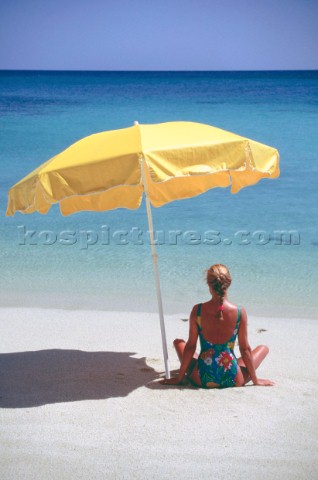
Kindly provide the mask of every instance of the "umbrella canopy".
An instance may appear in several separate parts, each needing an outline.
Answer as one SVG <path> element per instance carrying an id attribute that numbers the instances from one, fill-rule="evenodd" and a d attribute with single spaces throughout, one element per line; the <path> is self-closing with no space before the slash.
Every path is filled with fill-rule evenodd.
<path id="1" fill-rule="evenodd" d="M 9 192 L 7 215 L 13 215 L 17 211 L 24 213 L 31 213 L 37 211 L 44 214 L 48 212 L 52 204 L 59 203 L 62 214 L 67 215 L 84 210 L 103 211 L 118 208 L 135 209 L 139 207 L 145 193 L 162 340 L 166 377 L 170 379 L 170 374 L 159 277 L 150 203 L 157 208 L 174 200 L 192 197 L 215 187 L 231 187 L 231 192 L 236 193 L 243 187 L 257 183 L 261 178 L 275 178 L 279 176 L 279 155 L 276 149 L 223 130 L 207 125 L 189 122 L 173 122 L 154 125 L 139 125 L 136 121 L 133 127 L 94 134 L 77 142 L 39 167 L 11 188 Z"/>
<path id="2" fill-rule="evenodd" d="M 264 177 L 275 178 L 279 176 L 279 156 L 276 149 L 223 130 L 207 125 L 190 122 L 170 122 L 156 125 L 136 125 L 123 129 L 98 133 L 84 138 L 49 160 L 20 181 L 10 189 L 7 215 L 12 215 L 17 211 L 24 213 L 40 212 L 47 213 L 53 203 L 59 202 L 62 214 L 66 215 L 85 210 L 103 211 L 118 208 L 137 209 L 140 205 L 144 189 L 141 167 L 144 160 L 150 202 L 157 207 L 174 200 L 192 197 L 215 187 L 227 187 L 231 185 L 231 192 L 236 193 L 243 187 L 254 184 Z"/>

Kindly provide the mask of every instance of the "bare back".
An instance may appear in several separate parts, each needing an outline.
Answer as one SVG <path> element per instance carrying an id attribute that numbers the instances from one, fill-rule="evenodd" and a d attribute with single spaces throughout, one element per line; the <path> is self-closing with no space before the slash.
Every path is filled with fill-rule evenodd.
<path id="1" fill-rule="evenodd" d="M 224 320 L 219 320 L 217 313 L 217 305 L 211 301 L 206 302 L 202 304 L 201 315 L 201 324 L 202 332 L 206 340 L 214 344 L 223 344 L 229 340 L 233 334 L 238 316 L 238 307 L 227 300 L 225 300 L 223 304 L 224 308 L 223 313 Z"/>

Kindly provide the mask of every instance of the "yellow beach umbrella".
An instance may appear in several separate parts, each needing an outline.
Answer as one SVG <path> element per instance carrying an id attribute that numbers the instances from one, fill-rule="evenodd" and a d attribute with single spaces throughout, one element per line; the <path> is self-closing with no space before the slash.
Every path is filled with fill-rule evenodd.
<path id="1" fill-rule="evenodd" d="M 66 215 L 85 210 L 104 211 L 119 208 L 135 209 L 139 207 L 145 192 L 153 260 L 165 363 L 166 377 L 170 377 L 161 296 L 150 205 L 158 207 L 172 201 L 198 195 L 212 188 L 231 186 L 231 193 L 236 193 L 246 186 L 256 184 L 261 178 L 275 178 L 279 176 L 279 155 L 276 149 L 223 130 L 208 125 L 190 122 L 171 122 L 153 125 L 142 125 L 135 121 L 135 125 L 128 128 L 98 133 L 84 138 L 69 147 L 43 164 L 12 187 L 9 192 L 7 215 L 12 215 L 17 211 L 24 213 L 31 213 L 37 211 L 44 214 L 48 212 L 52 204 L 59 203 L 62 215 Z"/>

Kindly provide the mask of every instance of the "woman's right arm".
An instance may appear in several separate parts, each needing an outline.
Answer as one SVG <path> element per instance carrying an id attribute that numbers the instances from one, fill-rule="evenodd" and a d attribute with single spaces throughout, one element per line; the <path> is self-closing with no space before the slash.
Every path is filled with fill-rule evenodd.
<path id="1" fill-rule="evenodd" d="M 257 382 L 257 378 L 250 346 L 248 341 L 247 322 L 247 317 L 245 309 L 242 306 L 241 311 L 241 317 L 238 336 L 238 340 L 240 352 L 245 365 L 252 380 L 255 385 Z"/>
<path id="2" fill-rule="evenodd" d="M 248 341 L 247 315 L 245 309 L 241 307 L 241 317 L 238 335 L 238 339 L 240 352 L 245 365 L 247 369 L 251 379 L 254 385 L 265 386 L 270 386 L 274 384 L 272 381 L 264 379 L 260 379 L 257 377 L 253 359 L 252 351 Z"/>

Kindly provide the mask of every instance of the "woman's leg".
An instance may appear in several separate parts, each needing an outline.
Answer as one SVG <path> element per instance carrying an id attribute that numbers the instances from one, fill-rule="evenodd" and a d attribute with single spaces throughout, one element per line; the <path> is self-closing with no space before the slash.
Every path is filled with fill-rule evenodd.
<path id="1" fill-rule="evenodd" d="M 183 339 L 175 339 L 173 343 L 179 359 L 180 363 L 182 362 L 183 354 L 186 343 Z M 188 372 L 191 372 L 194 367 L 196 363 L 197 357 L 198 359 L 198 354 L 195 352 L 193 356 L 193 358 L 188 369 Z"/>
<path id="2" fill-rule="evenodd" d="M 260 345 L 251 351 L 253 352 L 251 352 L 255 369 L 256 370 L 265 358 L 267 355 L 269 351 L 268 347 L 264 345 Z M 243 377 L 244 381 L 243 385 L 247 383 L 251 380 L 247 369 L 242 358 L 238 358 L 238 364 L 240 367 Z"/>
<path id="3" fill-rule="evenodd" d="M 188 377 L 195 383 L 199 386 L 201 385 L 201 381 L 199 375 L 197 367 L 197 362 L 198 354 L 195 352 L 194 354 L 187 372 Z M 173 343 L 179 359 L 179 360 L 181 364 L 182 360 L 184 350 L 186 343 L 183 339 L 176 339 Z"/>

